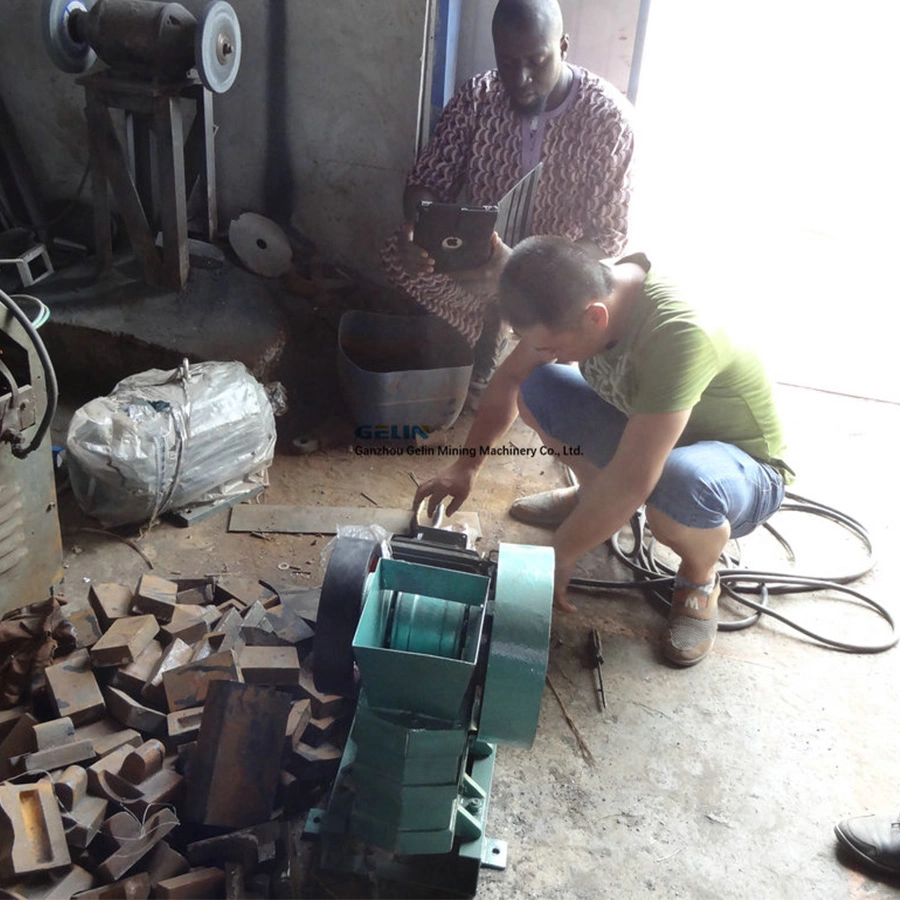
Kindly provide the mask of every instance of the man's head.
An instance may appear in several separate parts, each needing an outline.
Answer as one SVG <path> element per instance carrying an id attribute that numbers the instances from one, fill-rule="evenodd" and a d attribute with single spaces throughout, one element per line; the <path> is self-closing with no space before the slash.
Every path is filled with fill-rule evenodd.
<path id="1" fill-rule="evenodd" d="M 564 34 L 562 15 L 557 0 L 499 0 L 493 17 L 492 30 L 498 73 L 513 106 L 520 113 L 534 115 L 541 113 L 548 104 L 548 100 L 560 81 L 563 70 L 563 59 L 568 48 L 568 36 Z"/>
<path id="2" fill-rule="evenodd" d="M 609 323 L 609 310 L 605 301 L 613 294 L 614 283 L 611 269 L 582 247 L 565 238 L 554 236 L 530 237 L 517 245 L 505 266 L 499 281 L 499 299 L 501 314 L 517 333 L 540 350 L 549 352 L 560 361 L 575 361 L 587 358 L 597 352 L 607 340 L 604 335 Z"/>

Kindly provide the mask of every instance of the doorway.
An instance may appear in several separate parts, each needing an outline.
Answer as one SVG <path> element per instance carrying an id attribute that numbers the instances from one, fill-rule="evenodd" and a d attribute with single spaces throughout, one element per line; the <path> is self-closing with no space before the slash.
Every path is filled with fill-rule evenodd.
<path id="1" fill-rule="evenodd" d="M 900 292 L 892 264 L 900 246 L 900 138 L 896 94 L 900 81 L 900 56 L 893 45 L 900 28 L 900 5 L 888 0 L 861 0 L 853 5 L 813 0 L 761 0 L 727 4 L 715 0 L 653 0 L 650 5 L 636 100 L 639 132 L 631 245 L 648 249 L 654 261 L 717 305 L 761 349 L 775 380 L 854 395 L 899 402 Z"/>

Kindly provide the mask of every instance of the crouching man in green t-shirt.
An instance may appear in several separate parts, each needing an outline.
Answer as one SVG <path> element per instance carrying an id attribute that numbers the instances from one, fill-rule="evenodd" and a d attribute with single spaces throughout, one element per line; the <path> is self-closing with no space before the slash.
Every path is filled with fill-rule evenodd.
<path id="1" fill-rule="evenodd" d="M 783 440 L 768 379 L 756 354 L 739 347 L 721 330 L 708 326 L 671 285 L 655 275 L 643 254 L 608 263 L 597 261 L 585 249 L 561 237 L 528 238 L 514 249 L 500 279 L 500 309 L 521 340 L 495 373 L 485 393 L 465 443 L 472 450 L 418 488 L 415 506 L 428 496 L 430 513 L 449 495 L 448 515 L 463 504 L 487 455 L 479 450 L 500 440 L 519 413 L 549 448 L 564 456 L 579 479 L 579 485 L 519 499 L 509 512 L 523 522 L 556 528 L 554 607 L 574 611 L 565 594 L 578 557 L 612 537 L 643 504 L 653 536 L 681 558 L 662 650 L 669 661 L 682 666 L 694 665 L 708 654 L 716 637 L 719 588 L 715 566 L 728 539 L 746 535 L 778 510 L 790 470 L 781 459 Z"/>

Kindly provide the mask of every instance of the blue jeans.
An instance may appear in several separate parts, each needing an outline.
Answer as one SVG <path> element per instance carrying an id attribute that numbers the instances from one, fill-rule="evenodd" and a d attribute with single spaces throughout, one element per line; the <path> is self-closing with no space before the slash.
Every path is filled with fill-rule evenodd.
<path id="1" fill-rule="evenodd" d="M 686 527 L 701 529 L 715 528 L 729 521 L 732 537 L 744 537 L 765 521 L 779 508 L 784 496 L 784 482 L 779 472 L 731 444 L 717 441 L 703 441 L 674 448 L 667 459 L 660 479 L 645 503 Z M 536 368 L 521 386 L 522 399 L 542 430 L 564 445 L 581 448 L 583 455 L 599 468 L 606 466 L 614 455 L 627 422 L 627 416 L 594 393 L 575 366 L 552 364 Z"/>

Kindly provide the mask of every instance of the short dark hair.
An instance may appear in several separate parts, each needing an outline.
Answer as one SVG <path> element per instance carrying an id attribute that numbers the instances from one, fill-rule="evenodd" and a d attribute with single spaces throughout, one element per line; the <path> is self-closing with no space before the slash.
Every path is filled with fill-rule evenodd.
<path id="1" fill-rule="evenodd" d="M 593 300 L 608 298 L 614 289 L 611 269 L 585 248 L 566 238 L 554 236 L 538 236 L 526 239 L 516 246 L 500 277 L 498 293 L 501 313 L 513 328 L 527 328 L 542 325 L 553 331 L 562 331 L 574 328 L 581 313 Z"/>

